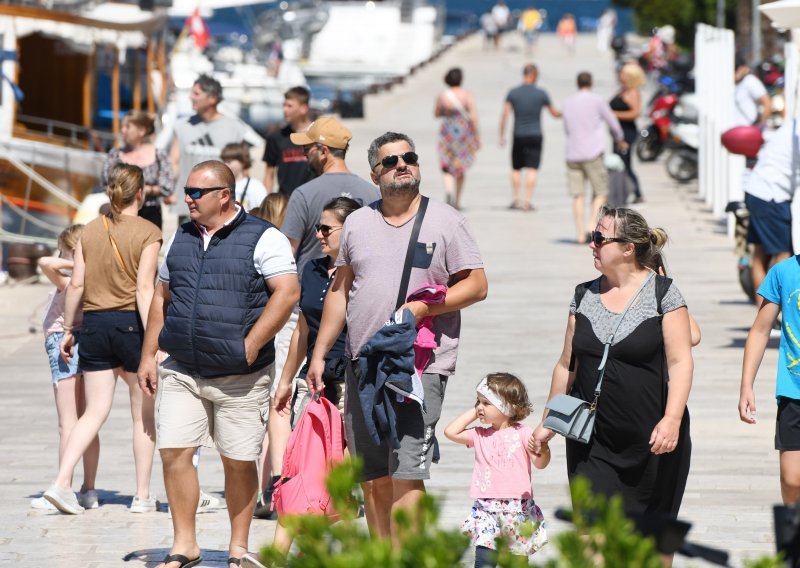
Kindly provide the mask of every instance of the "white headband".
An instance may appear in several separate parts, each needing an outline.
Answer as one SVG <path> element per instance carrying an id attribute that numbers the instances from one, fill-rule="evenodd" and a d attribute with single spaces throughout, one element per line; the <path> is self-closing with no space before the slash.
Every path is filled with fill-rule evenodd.
<path id="1" fill-rule="evenodd" d="M 476 389 L 477 393 L 481 395 L 486 399 L 506 416 L 510 417 L 513 415 L 513 411 L 509 404 L 507 403 L 488 387 L 488 378 L 484 377 L 478 385 Z"/>

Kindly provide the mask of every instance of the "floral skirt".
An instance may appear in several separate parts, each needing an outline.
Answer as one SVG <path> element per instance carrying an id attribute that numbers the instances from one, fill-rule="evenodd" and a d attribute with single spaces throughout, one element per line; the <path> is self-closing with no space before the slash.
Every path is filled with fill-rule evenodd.
<path id="1" fill-rule="evenodd" d="M 496 547 L 495 538 L 501 535 L 507 539 L 512 554 L 530 556 L 543 547 L 547 542 L 546 526 L 541 510 L 532 499 L 477 499 L 473 504 L 470 515 L 462 524 L 461 531 L 470 537 L 474 546 L 481 546 L 494 550 Z"/>

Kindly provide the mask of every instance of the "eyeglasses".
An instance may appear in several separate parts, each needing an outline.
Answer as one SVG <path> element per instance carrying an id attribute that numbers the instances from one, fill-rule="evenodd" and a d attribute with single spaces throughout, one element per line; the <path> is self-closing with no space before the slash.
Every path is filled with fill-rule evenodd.
<path id="1" fill-rule="evenodd" d="M 196 200 L 200 198 L 209 192 L 221 190 L 230 188 L 224 186 L 220 186 L 216 187 L 203 188 L 193 187 L 184 187 L 184 193 L 192 199 Z"/>
<path id="2" fill-rule="evenodd" d="M 594 246 L 600 247 L 609 242 L 625 243 L 630 242 L 625 239 L 614 237 L 607 237 L 598 231 L 591 231 L 591 241 L 596 245 Z"/>
<path id="3" fill-rule="evenodd" d="M 417 165 L 419 157 L 415 152 L 409 151 L 402 154 L 384 156 L 380 162 L 384 169 L 391 169 L 397 166 L 400 157 L 405 164 L 411 166 Z M 377 164 L 373 168 L 373 170 L 379 165 Z"/>
<path id="4" fill-rule="evenodd" d="M 322 224 L 315 224 L 315 230 L 320 233 L 326 238 L 334 231 L 342 229 L 342 226 L 333 227 L 328 225 Z"/>

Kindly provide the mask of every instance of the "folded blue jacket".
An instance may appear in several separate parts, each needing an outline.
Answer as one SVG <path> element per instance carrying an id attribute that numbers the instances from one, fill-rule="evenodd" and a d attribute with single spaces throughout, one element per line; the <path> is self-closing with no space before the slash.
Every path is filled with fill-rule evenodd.
<path id="1" fill-rule="evenodd" d="M 359 396 L 367 429 L 374 441 L 378 444 L 387 439 L 395 450 L 400 447 L 396 426 L 396 415 L 391 401 L 398 396 L 388 385 L 406 392 L 415 392 L 414 377 L 416 377 L 414 343 L 416 336 L 416 320 L 412 312 L 406 308 L 402 313 L 398 323 L 395 315 L 373 336 L 362 350 L 358 361 L 359 369 Z"/>

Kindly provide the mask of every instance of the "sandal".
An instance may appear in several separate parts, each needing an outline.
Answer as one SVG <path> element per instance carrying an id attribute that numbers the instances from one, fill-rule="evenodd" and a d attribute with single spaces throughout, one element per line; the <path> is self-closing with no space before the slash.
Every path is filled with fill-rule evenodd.
<path id="1" fill-rule="evenodd" d="M 524 202 L 522 206 L 521 207 L 522 210 L 527 211 L 534 211 L 537 209 L 529 202 Z"/>
<path id="2" fill-rule="evenodd" d="M 203 557 L 199 556 L 196 558 L 191 560 L 184 555 L 180 554 L 173 554 L 171 555 L 167 555 L 162 562 L 164 565 L 168 564 L 172 562 L 180 562 L 179 568 L 191 568 L 198 565 L 203 561 Z"/>

